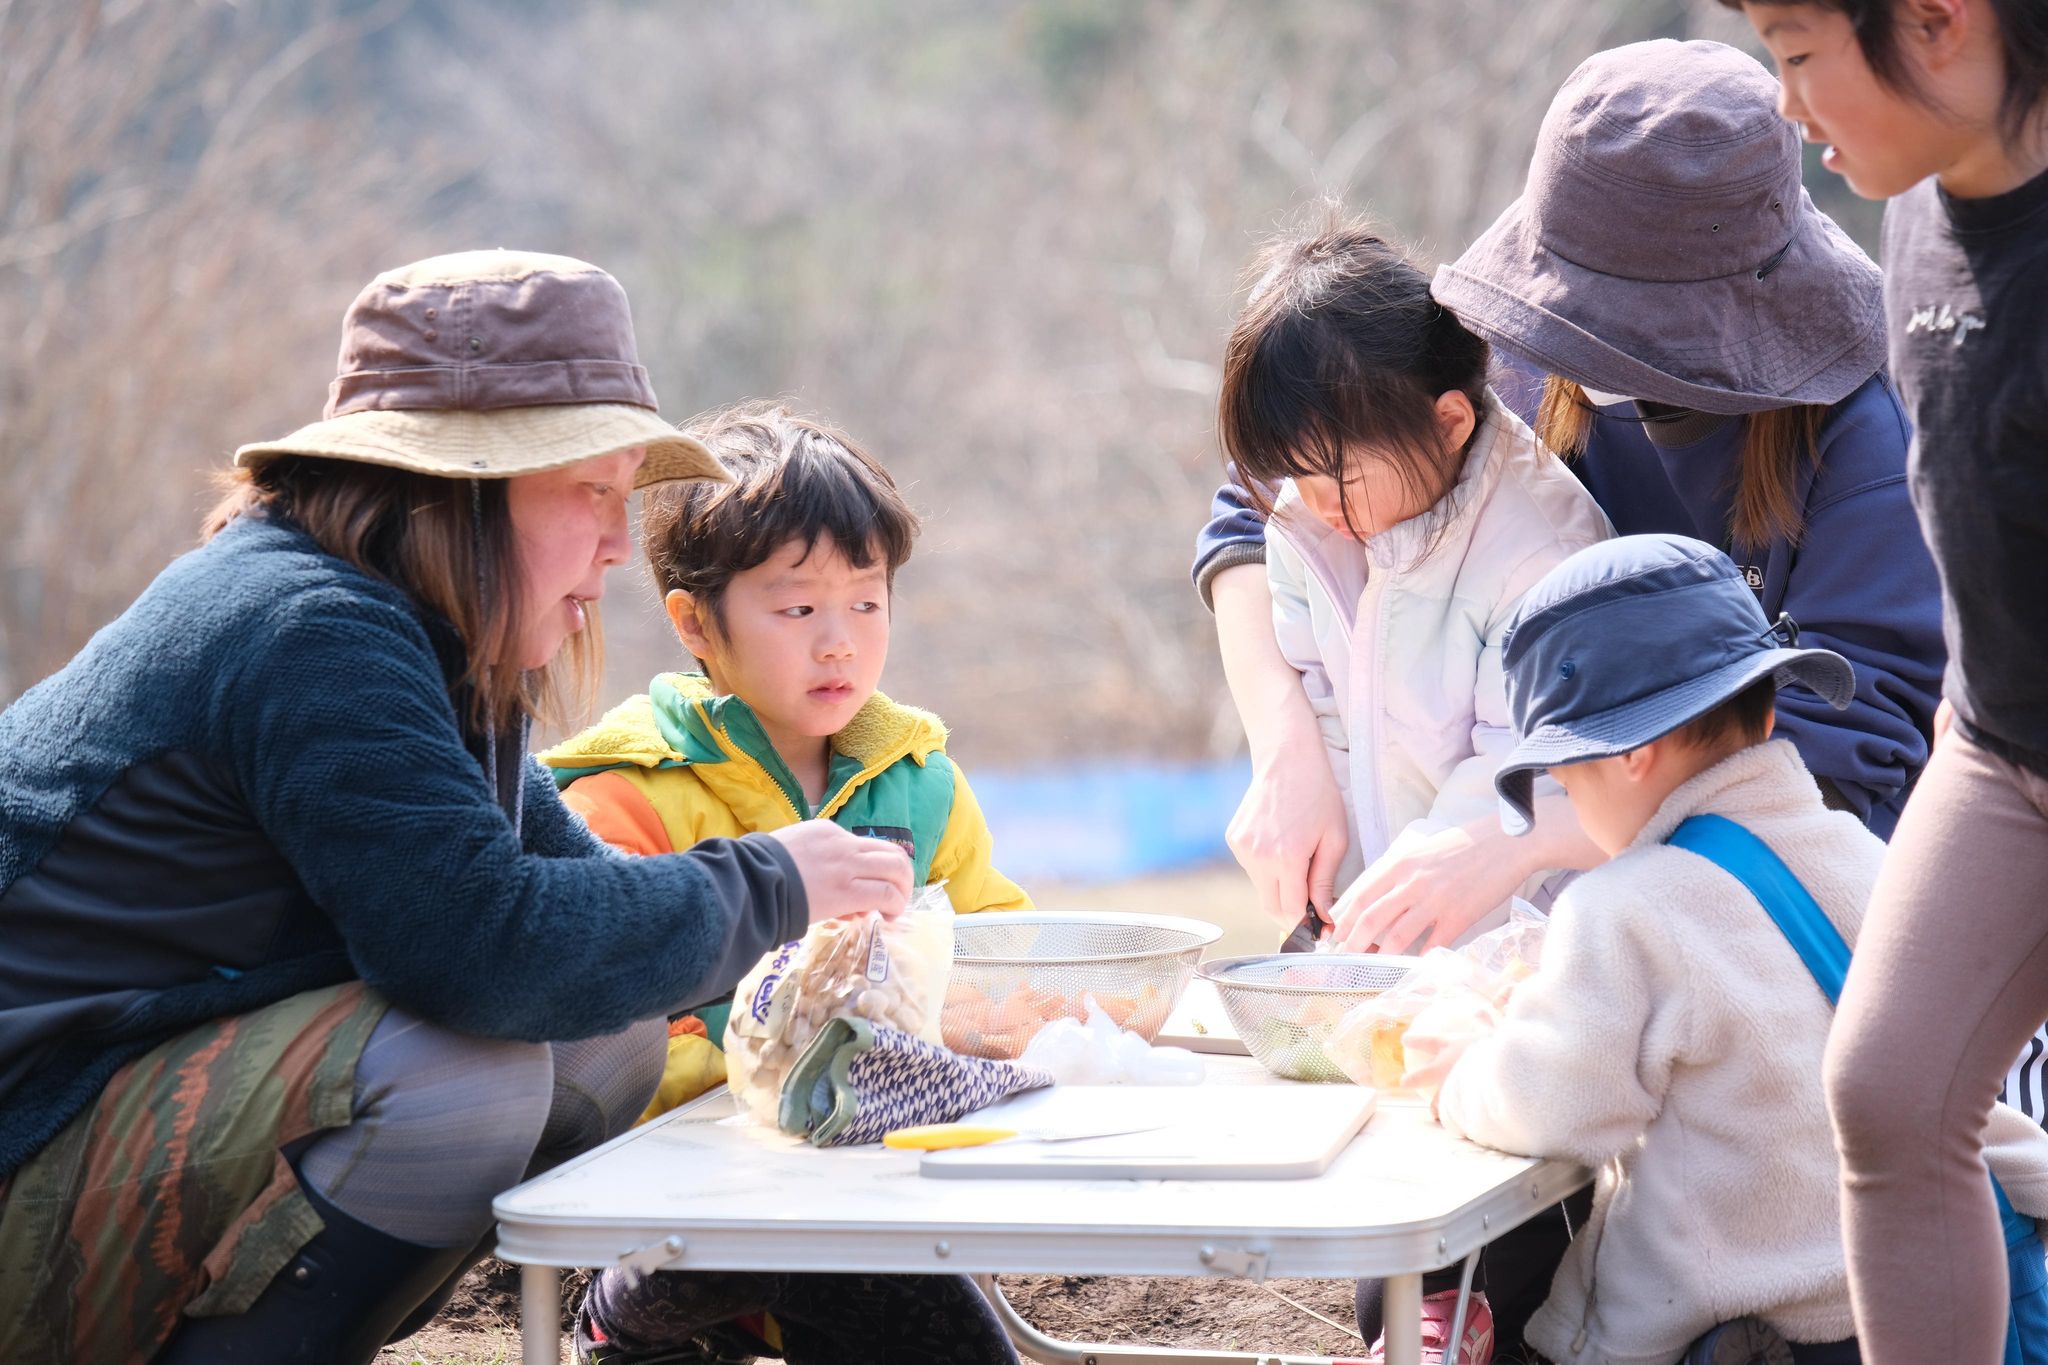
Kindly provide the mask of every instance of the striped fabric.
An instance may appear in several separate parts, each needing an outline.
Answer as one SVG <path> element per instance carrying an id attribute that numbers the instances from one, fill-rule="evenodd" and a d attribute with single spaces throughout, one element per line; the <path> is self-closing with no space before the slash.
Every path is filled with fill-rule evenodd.
<path id="1" fill-rule="evenodd" d="M 2048 1024 L 2044 1024 L 2028 1041 L 2009 1072 L 1998 1096 L 1999 1100 L 2021 1111 L 2038 1123 L 2048 1124 L 2048 1096 L 2044 1096 L 2044 1088 L 2048 1088 Z"/>
<path id="2" fill-rule="evenodd" d="M 962 1056 L 901 1031 L 856 1019 L 830 1020 L 785 1077 L 778 1126 L 821 1147 L 879 1142 L 885 1134 L 898 1128 L 955 1121 L 1014 1092 L 1052 1084 L 1050 1072 L 1012 1062 Z"/>

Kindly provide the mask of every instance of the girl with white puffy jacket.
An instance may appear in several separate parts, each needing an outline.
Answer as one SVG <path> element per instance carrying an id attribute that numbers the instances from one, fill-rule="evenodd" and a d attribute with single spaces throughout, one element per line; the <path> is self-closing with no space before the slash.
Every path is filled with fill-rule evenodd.
<path id="1" fill-rule="evenodd" d="M 1492 773 L 1514 738 L 1506 706 L 1500 651 L 1502 633 L 1522 593 L 1570 553 L 1612 534 L 1607 519 L 1582 485 L 1487 388 L 1488 345 L 1430 297 L 1427 277 L 1369 226 L 1334 219 L 1315 232 L 1280 237 L 1264 246 L 1249 272 L 1257 281 L 1228 341 L 1219 408 L 1219 435 L 1240 481 L 1269 516 L 1268 557 L 1276 638 L 1309 697 L 1349 818 L 1351 841 L 1327 914 L 1343 947 L 1364 950 L 1359 922 L 1402 852 L 1467 824 L 1479 840 L 1498 830 Z M 1572 826 L 1535 849 L 1514 848 L 1535 885 L 1550 870 L 1594 865 L 1599 855 Z M 1402 917 L 1378 937 L 1389 952 L 1436 945 L 1429 922 Z M 1459 942 L 1501 921 L 1505 905 L 1460 933 Z"/>

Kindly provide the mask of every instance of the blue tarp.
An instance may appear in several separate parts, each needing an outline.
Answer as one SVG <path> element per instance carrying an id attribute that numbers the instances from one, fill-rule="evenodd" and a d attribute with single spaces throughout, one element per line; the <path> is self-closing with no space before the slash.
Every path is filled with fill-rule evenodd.
<path id="1" fill-rule="evenodd" d="M 1223 832 L 1249 781 L 1249 760 L 1194 764 L 1121 760 L 1096 767 L 1071 767 L 1025 772 L 973 771 L 972 782 L 994 836 L 996 867 L 1027 886 L 1035 881 L 1086 882 L 1114 881 L 1229 858 Z"/>

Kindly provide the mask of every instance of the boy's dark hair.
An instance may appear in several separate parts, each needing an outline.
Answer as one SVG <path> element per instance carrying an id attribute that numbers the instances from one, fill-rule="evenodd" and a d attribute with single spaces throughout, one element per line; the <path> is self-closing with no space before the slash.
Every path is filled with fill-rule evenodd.
<path id="1" fill-rule="evenodd" d="M 1678 728 L 1671 736 L 1693 747 L 1704 748 L 1717 744 L 1731 736 L 1737 736 L 1750 745 L 1763 743 L 1769 736 L 1769 721 L 1775 709 L 1777 686 L 1774 678 L 1768 675 L 1711 710 Z"/>
<path id="2" fill-rule="evenodd" d="M 703 443 L 733 478 L 730 484 L 689 481 L 659 485 L 644 497 L 641 518 L 643 544 L 658 592 L 689 591 L 712 625 L 722 627 L 722 598 L 733 576 L 766 562 L 793 539 L 812 549 L 823 539 L 860 570 L 883 562 L 890 579 L 910 555 L 919 522 L 885 469 L 846 435 L 769 402 L 723 408 L 694 419 L 682 429 Z"/>
<path id="3" fill-rule="evenodd" d="M 1488 345 L 1430 296 L 1428 278 L 1367 223 L 1328 212 L 1316 231 L 1278 236 L 1257 252 L 1246 274 L 1254 285 L 1227 343 L 1219 404 L 1220 439 L 1253 503 L 1270 514 L 1268 485 L 1293 476 L 1325 476 L 1344 483 L 1346 446 L 1363 443 L 1391 452 L 1404 487 L 1432 505 L 1454 487 L 1466 450 L 1445 450 L 1440 439 L 1434 404 L 1446 391 L 1464 391 L 1484 423 Z"/>
<path id="4" fill-rule="evenodd" d="M 2048 7 L 2039 0 L 1987 0 L 1997 21 L 2005 71 L 2000 113 L 2001 132 L 2008 143 L 2017 143 L 2025 134 L 2034 116 L 2048 97 Z M 1845 14 L 1852 26 L 1861 54 L 1875 76 L 1894 91 L 1933 107 L 1905 56 L 1898 13 L 1899 0 L 1748 0 L 1753 4 L 1785 6 L 1806 2 Z M 1745 0 L 1719 0 L 1726 8 L 1741 11 Z"/>

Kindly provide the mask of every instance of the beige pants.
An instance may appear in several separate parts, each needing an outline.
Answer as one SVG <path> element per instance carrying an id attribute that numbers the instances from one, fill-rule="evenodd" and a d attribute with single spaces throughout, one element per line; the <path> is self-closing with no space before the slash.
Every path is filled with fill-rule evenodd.
<path id="1" fill-rule="evenodd" d="M 1843 1159 L 1845 1239 L 1858 1332 L 1866 1365 L 1999 1362 L 2009 1305 L 2003 1241 L 1982 1153 L 1982 1129 L 2012 1059 L 2048 1014 L 2048 781 L 1951 731 L 1936 748 L 1892 840 L 1855 952 L 1827 1056 L 1827 1095 Z"/>

